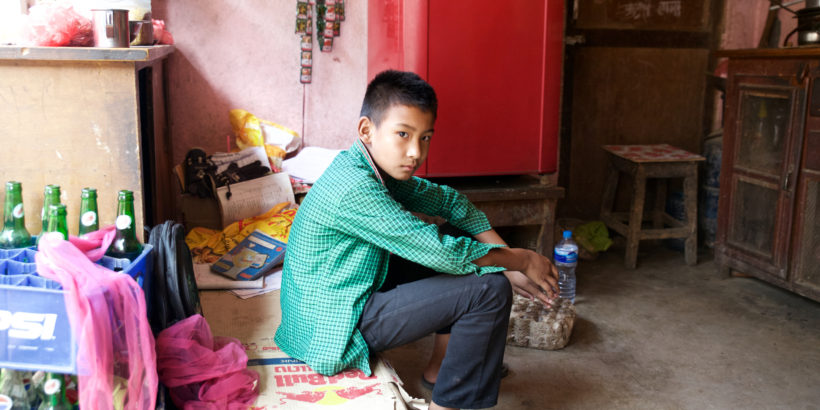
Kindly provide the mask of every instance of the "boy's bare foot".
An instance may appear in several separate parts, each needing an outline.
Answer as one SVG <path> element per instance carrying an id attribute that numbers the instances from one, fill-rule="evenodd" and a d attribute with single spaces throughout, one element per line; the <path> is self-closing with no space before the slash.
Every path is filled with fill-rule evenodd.
<path id="1" fill-rule="evenodd" d="M 443 407 L 431 401 L 429 408 L 429 410 L 458 410 L 454 408 Z"/>

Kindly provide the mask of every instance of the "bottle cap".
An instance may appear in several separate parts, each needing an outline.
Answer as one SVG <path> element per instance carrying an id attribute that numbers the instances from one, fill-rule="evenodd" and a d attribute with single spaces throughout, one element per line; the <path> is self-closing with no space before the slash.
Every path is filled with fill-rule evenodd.
<path id="1" fill-rule="evenodd" d="M 567 230 L 563 231 L 563 238 L 566 239 L 571 238 L 572 236 L 572 232 L 570 230 Z"/>

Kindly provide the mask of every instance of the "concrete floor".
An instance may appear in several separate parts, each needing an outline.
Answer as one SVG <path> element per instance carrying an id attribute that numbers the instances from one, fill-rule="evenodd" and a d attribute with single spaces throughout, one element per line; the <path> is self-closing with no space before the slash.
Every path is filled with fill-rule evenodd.
<path id="1" fill-rule="evenodd" d="M 711 253 L 702 250 L 697 266 L 685 266 L 682 253 L 649 243 L 642 243 L 636 271 L 624 269 L 622 249 L 612 249 L 594 261 L 581 261 L 578 272 L 577 320 L 568 346 L 558 351 L 544 351 L 508 346 L 505 359 L 512 371 L 502 382 L 498 409 L 820 409 L 820 304 L 751 278 L 719 278 Z M 385 356 L 396 369 L 410 394 L 430 400 L 430 392 L 421 387 L 419 379 L 433 343 L 432 336 L 387 352 Z"/>

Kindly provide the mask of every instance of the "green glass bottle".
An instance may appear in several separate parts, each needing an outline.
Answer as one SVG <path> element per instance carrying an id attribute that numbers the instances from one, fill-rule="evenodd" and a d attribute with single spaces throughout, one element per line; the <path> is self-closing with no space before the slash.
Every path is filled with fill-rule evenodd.
<path id="1" fill-rule="evenodd" d="M 95 188 L 83 188 L 81 195 L 81 205 L 79 221 L 78 235 L 82 237 L 88 233 L 96 231 L 100 228 L 99 227 L 97 201 L 97 193 Z"/>
<path id="2" fill-rule="evenodd" d="M 47 223 L 46 229 L 37 237 L 36 245 L 38 248 L 42 237 L 51 232 L 56 232 L 60 234 L 64 240 L 68 239 L 66 206 L 63 204 L 57 204 L 55 205 L 51 205 L 46 217 Z"/>
<path id="3" fill-rule="evenodd" d="M 28 396 L 22 378 L 22 372 L 11 369 L 4 368 L 0 370 L 0 403 L 8 407 L 1 408 L 12 410 L 30 410 Z"/>
<path id="4" fill-rule="evenodd" d="M 69 410 L 73 407 L 68 402 L 65 392 L 64 379 L 61 374 L 53 373 L 48 373 L 45 381 L 43 385 L 43 389 L 46 397 L 37 409 L 41 410 Z"/>
<path id="5" fill-rule="evenodd" d="M 46 230 L 42 232 L 40 236 L 36 239 L 38 248 L 42 237 L 53 232 L 61 234 L 63 240 L 68 240 L 67 217 L 66 205 L 62 204 L 58 204 L 54 205 L 51 205 L 48 213 L 47 222 L 48 222 Z"/>
<path id="6" fill-rule="evenodd" d="M 116 235 L 114 240 L 106 252 L 106 256 L 117 258 L 126 258 L 132 261 L 138 257 L 141 253 L 143 248 L 136 236 L 135 220 L 134 215 L 134 204 L 133 193 L 128 190 L 121 190 L 118 194 L 118 208 L 116 222 Z"/>
<path id="7" fill-rule="evenodd" d="M 48 219 L 48 212 L 51 205 L 55 205 L 60 203 L 61 190 L 58 185 L 49 184 L 45 186 L 44 193 L 44 198 L 43 207 L 41 211 L 41 215 L 42 227 L 41 232 L 45 232 L 47 227 Z"/>
<path id="8" fill-rule="evenodd" d="M 4 213 L 5 217 L 3 230 L 0 233 L 0 248 L 6 249 L 27 247 L 31 245 L 31 236 L 25 227 L 25 222 L 21 183 L 16 181 L 10 181 L 6 183 L 6 192 Z"/>

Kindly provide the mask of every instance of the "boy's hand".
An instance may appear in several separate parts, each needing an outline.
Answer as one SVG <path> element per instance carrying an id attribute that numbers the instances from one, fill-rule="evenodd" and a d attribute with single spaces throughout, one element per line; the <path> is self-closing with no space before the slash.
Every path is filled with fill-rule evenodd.
<path id="1" fill-rule="evenodd" d="M 547 297 L 546 293 L 531 280 L 528 278 L 521 271 L 503 271 L 504 274 L 510 282 L 513 288 L 514 292 L 531 300 L 538 297 L 538 300 L 546 306 L 551 306 L 554 300 Z"/>
<path id="2" fill-rule="evenodd" d="M 558 297 L 558 273 L 557 268 L 553 265 L 549 259 L 533 251 L 522 249 L 518 250 L 525 252 L 526 264 L 522 272 L 528 278 L 534 282 L 539 287 L 545 291 L 549 299 L 554 299 Z"/>
<path id="3" fill-rule="evenodd" d="M 504 272 L 516 292 L 528 298 L 535 296 L 545 304 L 551 305 L 551 301 L 558 296 L 558 273 L 556 268 L 549 259 L 533 251 L 520 248 L 495 248 L 486 255 L 473 262 L 481 266 L 493 265 L 505 267 L 510 270 Z M 474 235 L 475 239 L 483 243 L 490 243 L 506 245 L 502 238 L 492 229 Z"/>
<path id="4" fill-rule="evenodd" d="M 547 299 L 555 299 L 558 295 L 558 275 L 557 268 L 545 257 L 531 250 L 519 248 L 494 248 L 484 256 L 473 261 L 476 264 L 480 266 L 503 266 L 512 271 L 519 271 L 524 275 L 546 294 Z M 515 282 L 510 281 L 515 286 L 527 290 L 526 285 L 517 285 L 521 282 L 519 277 Z M 534 295 L 539 296 L 540 292 L 536 291 Z M 533 294 L 530 290 L 526 292 Z"/>

